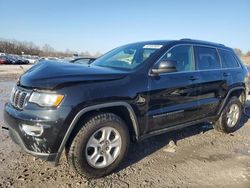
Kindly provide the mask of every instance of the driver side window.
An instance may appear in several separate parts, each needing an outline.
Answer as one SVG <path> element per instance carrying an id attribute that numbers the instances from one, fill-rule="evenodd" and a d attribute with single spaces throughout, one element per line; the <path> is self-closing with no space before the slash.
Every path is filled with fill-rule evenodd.
<path id="1" fill-rule="evenodd" d="M 181 46 L 177 46 L 168 51 L 162 58 L 161 61 L 172 61 L 176 62 L 176 66 L 177 72 L 186 71 L 191 71 L 195 69 L 194 65 L 193 48 L 191 45 L 179 45 Z"/>

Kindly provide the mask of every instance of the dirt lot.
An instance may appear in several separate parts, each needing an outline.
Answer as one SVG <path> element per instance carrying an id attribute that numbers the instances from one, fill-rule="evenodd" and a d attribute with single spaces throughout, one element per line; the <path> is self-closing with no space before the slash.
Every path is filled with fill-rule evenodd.
<path id="1" fill-rule="evenodd" d="M 242 127 L 236 132 L 228 135 L 217 132 L 208 124 L 202 124 L 187 128 L 183 130 L 174 132 L 151 138 L 140 143 L 131 145 L 129 153 L 124 162 L 116 172 L 104 178 L 93 180 L 89 180 L 79 176 L 72 171 L 68 165 L 64 156 L 61 158 L 59 167 L 54 167 L 49 163 L 42 161 L 22 152 L 19 147 L 14 144 L 9 137 L 7 131 L 0 129 L 0 187 L 158 187 L 156 188 L 165 187 L 250 187 L 250 122 L 245 114 L 242 119 Z M 22 72 L 22 68 L 16 68 L 15 72 L 7 66 L 0 66 L 0 126 L 4 124 L 2 114 L 4 103 L 8 100 L 11 89 L 15 82 L 17 75 Z"/>

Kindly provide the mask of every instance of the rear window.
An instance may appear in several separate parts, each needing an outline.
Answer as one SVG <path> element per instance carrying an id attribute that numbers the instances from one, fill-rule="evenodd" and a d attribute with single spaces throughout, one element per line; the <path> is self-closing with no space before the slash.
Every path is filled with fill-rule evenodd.
<path id="1" fill-rule="evenodd" d="M 218 50 L 221 58 L 222 67 L 225 68 L 232 68 L 239 67 L 238 63 L 234 56 L 232 52 L 226 50 L 222 50 L 220 49 Z"/>
<path id="2" fill-rule="evenodd" d="M 219 69 L 220 67 L 220 63 L 218 54 L 216 49 L 214 48 L 206 47 L 196 46 L 195 49 L 196 58 L 197 66 L 198 70 L 204 70 Z"/>

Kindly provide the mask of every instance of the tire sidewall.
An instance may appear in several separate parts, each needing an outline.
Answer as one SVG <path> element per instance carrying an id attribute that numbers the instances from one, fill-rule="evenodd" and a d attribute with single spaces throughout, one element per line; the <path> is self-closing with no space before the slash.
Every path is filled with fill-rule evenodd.
<path id="1" fill-rule="evenodd" d="M 242 104 L 238 98 L 236 97 L 232 97 L 224 109 L 222 115 L 222 122 L 224 130 L 229 133 L 236 131 L 239 127 L 242 114 Z M 236 104 L 239 108 L 239 117 L 235 125 L 236 126 L 230 127 L 228 126 L 227 121 L 227 112 L 228 112 L 232 104 Z"/>
<path id="2" fill-rule="evenodd" d="M 87 130 L 85 133 L 80 136 L 77 142 L 75 150 L 75 155 L 78 156 L 77 159 L 77 163 L 80 165 L 81 173 L 86 174 L 91 177 L 99 177 L 109 173 L 115 169 L 122 160 L 126 154 L 128 149 L 129 143 L 129 136 L 128 131 L 126 128 L 126 126 L 122 120 L 120 120 L 120 122 L 108 120 L 100 120 L 99 122 L 95 121 L 94 120 L 91 126 L 92 126 L 92 128 Z M 121 137 L 122 143 L 120 153 L 114 162 L 108 166 L 103 168 L 95 168 L 90 165 L 87 161 L 85 152 L 87 144 L 91 136 L 99 129 L 107 126 L 116 129 L 119 133 Z"/>

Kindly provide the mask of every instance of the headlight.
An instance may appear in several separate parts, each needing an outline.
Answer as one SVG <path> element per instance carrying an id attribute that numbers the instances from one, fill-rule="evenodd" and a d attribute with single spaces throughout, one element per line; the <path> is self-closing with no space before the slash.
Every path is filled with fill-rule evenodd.
<path id="1" fill-rule="evenodd" d="M 59 105 L 62 101 L 64 97 L 64 95 L 49 93 L 45 93 L 33 92 L 31 96 L 30 97 L 29 102 L 35 103 L 41 106 L 48 107 L 55 107 L 59 106 Z"/>

